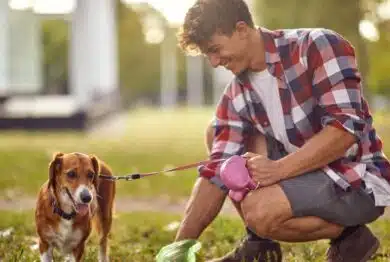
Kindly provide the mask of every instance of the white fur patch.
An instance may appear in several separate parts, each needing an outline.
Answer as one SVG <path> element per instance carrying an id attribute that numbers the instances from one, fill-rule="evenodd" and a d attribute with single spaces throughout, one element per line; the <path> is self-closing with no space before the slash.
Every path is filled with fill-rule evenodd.
<path id="1" fill-rule="evenodd" d="M 53 259 L 52 252 L 53 251 L 51 247 L 48 250 L 40 255 L 40 261 L 43 262 L 52 262 Z"/>
<path id="2" fill-rule="evenodd" d="M 49 232 L 47 234 L 49 241 L 50 242 L 59 249 L 62 253 L 66 254 L 70 254 L 75 247 L 79 244 L 82 238 L 82 234 L 81 230 L 75 229 L 77 230 L 73 230 L 73 221 L 69 221 L 61 218 L 61 222 L 59 224 L 57 229 L 53 229 Z"/>
<path id="3" fill-rule="evenodd" d="M 62 219 L 58 229 L 57 245 L 62 248 L 59 248 L 63 250 L 67 253 L 68 252 L 69 252 L 78 245 L 81 240 L 82 236 L 81 230 L 77 230 L 73 231 L 73 221 L 70 221 Z"/>
<path id="4" fill-rule="evenodd" d="M 64 212 L 70 213 L 74 210 L 74 206 L 71 199 L 69 197 L 65 190 L 62 190 L 60 194 L 59 195 L 59 201 L 62 205 L 62 208 Z"/>

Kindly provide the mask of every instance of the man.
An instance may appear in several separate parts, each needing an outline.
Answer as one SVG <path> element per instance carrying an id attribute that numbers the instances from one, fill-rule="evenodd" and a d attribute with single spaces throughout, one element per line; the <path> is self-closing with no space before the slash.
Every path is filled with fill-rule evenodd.
<path id="1" fill-rule="evenodd" d="M 205 54 L 213 67 L 222 66 L 234 73 L 235 77 L 225 90 L 218 105 L 212 126 L 207 129 L 207 140 L 211 159 L 227 158 L 233 155 L 243 155 L 247 160 L 247 168 L 259 187 L 247 195 L 242 202 L 235 205 L 247 228 L 248 235 L 234 251 L 215 261 L 282 261 L 282 256 L 278 241 L 299 242 L 327 239 L 331 240 L 327 255 L 328 261 L 367 261 L 378 249 L 379 241 L 365 225 L 375 220 L 383 214 L 385 206 L 390 205 L 390 165 L 382 151 L 382 144 L 372 125 L 372 118 L 363 95 L 353 47 L 340 34 L 324 29 L 306 29 L 270 31 L 264 28 L 255 28 L 248 8 L 243 0 L 198 0 L 187 12 L 179 37 L 179 42 L 183 50 Z M 227 190 L 219 178 L 220 163 L 199 167 L 200 176 L 195 185 L 175 240 L 197 238 L 218 214 L 225 199 Z"/>

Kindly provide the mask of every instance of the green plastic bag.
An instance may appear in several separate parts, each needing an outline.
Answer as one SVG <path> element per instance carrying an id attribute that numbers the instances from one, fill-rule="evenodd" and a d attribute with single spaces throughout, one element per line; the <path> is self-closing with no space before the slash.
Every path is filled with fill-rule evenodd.
<path id="1" fill-rule="evenodd" d="M 197 241 L 192 239 L 187 239 L 189 240 L 184 240 L 172 243 L 161 248 L 159 252 L 156 256 L 156 262 L 196 262 L 196 252 L 200 250 L 201 246 L 201 243 Z"/>

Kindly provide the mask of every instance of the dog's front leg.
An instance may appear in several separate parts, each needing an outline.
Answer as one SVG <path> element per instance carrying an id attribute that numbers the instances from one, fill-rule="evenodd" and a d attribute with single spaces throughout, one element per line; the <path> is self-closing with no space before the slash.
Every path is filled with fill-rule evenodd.
<path id="1" fill-rule="evenodd" d="M 52 262 L 53 260 L 53 249 L 48 243 L 41 240 L 39 242 L 40 260 L 42 262 Z"/>
<path id="2" fill-rule="evenodd" d="M 73 248 L 72 256 L 74 260 L 71 261 L 80 262 L 83 256 L 84 251 L 85 247 L 85 243 L 80 243 L 74 250 Z"/>
<path id="3" fill-rule="evenodd" d="M 98 261 L 99 262 L 109 262 L 109 258 L 108 255 L 100 250 L 99 252 Z"/>
<path id="4" fill-rule="evenodd" d="M 99 252 L 98 261 L 99 262 L 109 262 L 108 254 L 107 249 L 107 242 L 108 240 L 106 235 L 104 235 L 100 240 Z"/>

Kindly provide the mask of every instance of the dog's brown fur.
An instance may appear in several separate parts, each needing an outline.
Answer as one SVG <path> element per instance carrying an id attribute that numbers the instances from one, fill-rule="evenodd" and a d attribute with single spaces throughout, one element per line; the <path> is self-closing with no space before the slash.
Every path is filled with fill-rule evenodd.
<path id="1" fill-rule="evenodd" d="M 108 261 L 108 238 L 111 228 L 116 187 L 115 182 L 98 178 L 98 174 L 113 176 L 110 168 L 102 161 L 96 157 L 78 153 L 68 153 L 70 154 L 56 153 L 49 165 L 49 178 L 40 189 L 36 205 L 35 217 L 36 227 L 39 238 L 39 249 L 41 257 L 41 261 L 51 261 L 52 257 L 53 248 L 58 248 L 65 254 L 71 255 L 75 261 L 80 261 L 83 256 L 85 244 L 91 232 L 92 224 L 95 225 L 100 238 L 100 246 L 99 261 Z M 68 220 L 63 218 L 57 213 L 53 213 L 53 199 L 61 209 L 70 214 L 76 208 L 64 192 L 67 187 L 74 200 L 79 198 L 74 195 L 80 187 L 88 189 L 92 196 L 92 200 L 89 204 L 89 212 L 84 215 L 77 213 L 72 219 Z M 69 170 L 74 170 L 78 176 L 72 178 L 68 176 Z"/>

